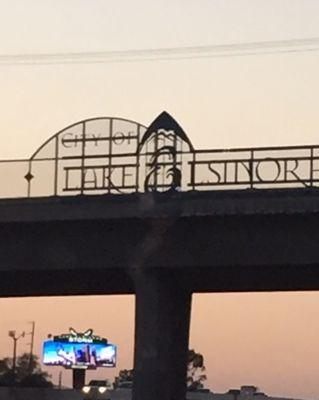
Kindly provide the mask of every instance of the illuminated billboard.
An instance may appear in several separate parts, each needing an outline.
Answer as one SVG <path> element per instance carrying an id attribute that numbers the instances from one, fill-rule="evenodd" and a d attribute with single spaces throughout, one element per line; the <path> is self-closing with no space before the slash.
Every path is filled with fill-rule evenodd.
<path id="1" fill-rule="evenodd" d="M 68 368 L 77 368 L 94 369 L 100 367 L 116 367 L 116 346 L 107 342 L 107 340 L 93 335 L 90 329 L 90 335 L 86 334 L 77 334 L 74 330 L 70 330 L 71 334 L 66 334 L 54 337 L 54 339 L 45 341 L 43 345 L 43 364 L 51 366 L 62 366 Z"/>

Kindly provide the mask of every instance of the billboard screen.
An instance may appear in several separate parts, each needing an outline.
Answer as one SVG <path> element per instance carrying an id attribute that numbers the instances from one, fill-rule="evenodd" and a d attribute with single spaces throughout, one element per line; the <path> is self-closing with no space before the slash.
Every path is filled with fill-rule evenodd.
<path id="1" fill-rule="evenodd" d="M 116 346 L 112 344 L 104 343 L 69 342 L 54 340 L 48 340 L 44 342 L 43 349 L 43 362 L 45 365 L 56 366 L 63 366 L 69 368 L 83 368 L 94 369 L 100 367 L 115 367 L 116 363 Z"/>

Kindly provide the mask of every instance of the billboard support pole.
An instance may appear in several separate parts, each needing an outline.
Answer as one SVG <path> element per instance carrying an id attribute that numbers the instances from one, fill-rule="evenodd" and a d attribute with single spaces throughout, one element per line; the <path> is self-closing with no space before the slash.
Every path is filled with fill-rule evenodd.
<path id="1" fill-rule="evenodd" d="M 82 369 L 76 368 L 72 370 L 73 372 L 73 386 L 72 384 L 73 389 L 77 389 L 80 390 L 85 384 L 85 369 Z"/>

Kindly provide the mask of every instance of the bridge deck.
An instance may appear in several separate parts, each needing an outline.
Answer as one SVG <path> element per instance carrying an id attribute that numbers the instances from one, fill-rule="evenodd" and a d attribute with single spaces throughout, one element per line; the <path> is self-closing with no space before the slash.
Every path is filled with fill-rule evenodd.
<path id="1" fill-rule="evenodd" d="M 152 271 L 167 279 L 175 275 L 180 283 L 194 291 L 310 290 L 319 290 L 319 189 L 289 189 L 283 190 L 200 192 L 161 194 L 141 194 L 110 196 L 88 196 L 0 200 L 0 296 L 134 293 L 133 275 L 142 271 Z"/>

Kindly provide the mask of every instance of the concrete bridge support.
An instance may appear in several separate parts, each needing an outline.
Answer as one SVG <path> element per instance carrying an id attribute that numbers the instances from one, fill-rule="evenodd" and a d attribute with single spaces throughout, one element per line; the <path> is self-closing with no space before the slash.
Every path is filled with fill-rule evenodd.
<path id="1" fill-rule="evenodd" d="M 185 400 L 186 394 L 187 356 L 188 347 L 191 301 L 191 292 L 175 277 L 166 274 L 160 277 L 153 274 L 143 273 L 136 282 L 136 315 L 134 379 L 133 400 Z"/>
<path id="2" fill-rule="evenodd" d="M 227 292 L 319 290 L 319 189 L 255 190 L 216 192 L 155 193 L 115 196 L 84 196 L 60 198 L 0 200 L 0 297 L 18 296 L 136 294 L 136 331 L 134 400 L 185 400 L 185 381 L 191 299 L 192 292 Z"/>

